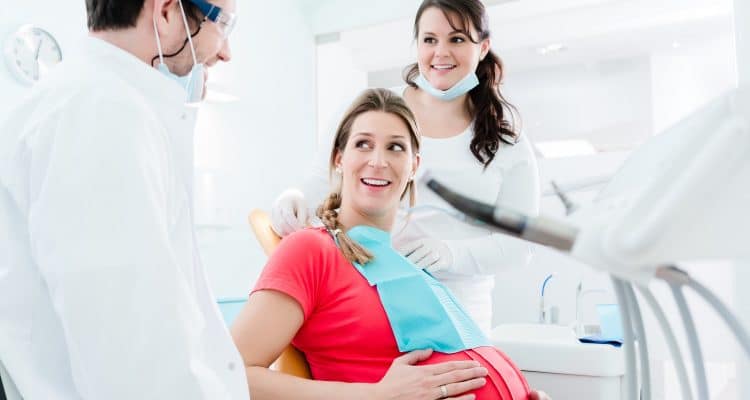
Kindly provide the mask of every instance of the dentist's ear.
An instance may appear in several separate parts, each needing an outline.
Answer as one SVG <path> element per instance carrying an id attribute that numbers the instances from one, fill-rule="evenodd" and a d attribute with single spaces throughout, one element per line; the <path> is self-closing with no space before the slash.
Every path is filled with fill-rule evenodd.
<path id="1" fill-rule="evenodd" d="M 153 2 L 152 15 L 154 24 L 164 45 L 164 41 L 170 41 L 175 34 L 180 34 L 184 37 L 184 28 L 182 24 L 181 14 L 179 8 L 178 0 L 152 0 Z"/>

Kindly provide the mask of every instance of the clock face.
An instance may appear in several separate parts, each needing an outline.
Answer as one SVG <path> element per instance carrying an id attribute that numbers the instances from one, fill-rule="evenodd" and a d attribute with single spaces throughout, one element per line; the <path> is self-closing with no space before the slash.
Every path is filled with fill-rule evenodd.
<path id="1" fill-rule="evenodd" d="M 62 53 L 58 43 L 50 33 L 40 28 L 31 25 L 27 25 L 20 28 L 7 39 L 5 46 L 5 53 L 6 63 L 12 74 L 23 83 L 31 84 L 37 81 L 62 60 Z"/>

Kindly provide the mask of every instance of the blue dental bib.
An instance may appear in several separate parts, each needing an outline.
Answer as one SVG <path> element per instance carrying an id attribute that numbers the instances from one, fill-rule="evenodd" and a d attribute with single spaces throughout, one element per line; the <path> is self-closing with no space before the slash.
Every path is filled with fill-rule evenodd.
<path id="1" fill-rule="evenodd" d="M 428 348 L 445 353 L 452 353 L 483 346 L 489 346 L 490 342 L 445 286 L 428 273 L 416 267 L 393 249 L 389 233 L 369 226 L 356 226 L 348 231 L 347 235 L 371 252 L 375 257 L 364 266 L 353 262 L 355 267 L 363 275 L 371 286 L 376 286 L 382 304 L 385 310 L 400 351 L 404 352 Z"/>

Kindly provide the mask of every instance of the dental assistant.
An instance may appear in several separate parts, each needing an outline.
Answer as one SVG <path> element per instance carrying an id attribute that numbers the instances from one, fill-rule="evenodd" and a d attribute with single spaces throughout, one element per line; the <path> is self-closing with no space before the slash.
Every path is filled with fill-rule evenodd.
<path id="1" fill-rule="evenodd" d="M 86 0 L 89 34 L 78 50 L 33 89 L 0 130 L 0 316 L 0 361 L 5 370 L 4 382 L 11 395 L 27 399 L 249 399 L 242 360 L 220 316 L 200 262 L 192 222 L 192 150 L 193 112 L 185 106 L 203 98 L 205 68 L 231 59 L 227 37 L 234 24 L 235 0 Z M 158 65 L 150 65 L 155 55 L 160 59 Z"/>
<path id="2" fill-rule="evenodd" d="M 417 62 L 408 67 L 405 78 L 407 85 L 393 90 L 401 95 L 414 113 L 423 136 L 421 152 L 423 168 L 449 187 L 487 203 L 498 203 L 529 215 L 538 215 L 540 192 L 537 164 L 530 143 L 513 124 L 513 107 L 503 97 L 499 89 L 503 71 L 501 61 L 492 50 L 486 10 L 480 0 L 425 0 L 417 11 L 414 27 L 418 56 Z M 492 292 L 497 271 L 526 265 L 530 256 L 530 247 L 519 240 L 460 222 L 435 208 L 450 210 L 450 206 L 420 184 L 416 210 L 408 218 L 403 211 L 393 230 L 393 245 L 414 263 L 430 272 L 450 289 L 484 331 L 489 333 L 492 317 Z M 272 211 L 273 228 L 284 236 L 308 223 L 309 209 L 320 203 L 325 195 L 325 164 L 320 163 L 301 189 L 286 190 L 277 200 Z"/>

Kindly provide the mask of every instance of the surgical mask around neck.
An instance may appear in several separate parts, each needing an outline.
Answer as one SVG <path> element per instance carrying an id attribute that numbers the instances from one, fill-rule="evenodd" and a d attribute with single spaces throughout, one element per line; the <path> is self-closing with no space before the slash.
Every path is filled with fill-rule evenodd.
<path id="1" fill-rule="evenodd" d="M 157 70 L 180 85 L 186 92 L 186 103 L 190 104 L 194 103 L 198 103 L 203 99 L 204 79 L 204 64 L 198 63 L 192 38 L 183 6 L 181 0 L 178 3 L 180 7 L 182 17 L 193 61 L 193 65 L 190 71 L 186 75 L 180 76 L 170 71 L 168 66 L 164 62 L 163 52 L 155 19 L 154 20 L 154 26 L 159 60 L 159 64 Z"/>
<path id="2" fill-rule="evenodd" d="M 436 88 L 420 73 L 414 81 L 414 82 L 418 87 L 437 99 L 444 101 L 451 101 L 467 93 L 478 85 L 479 81 L 476 73 L 473 71 L 466 76 L 449 89 L 445 90 L 441 90 Z"/>
<path id="3" fill-rule="evenodd" d="M 182 76 L 172 73 L 165 63 L 160 62 L 157 68 L 162 74 L 171 79 L 177 83 L 186 90 L 186 103 L 190 104 L 195 103 L 199 103 L 202 99 L 203 95 L 204 79 L 203 64 L 195 64 L 191 70 L 187 75 Z"/>

